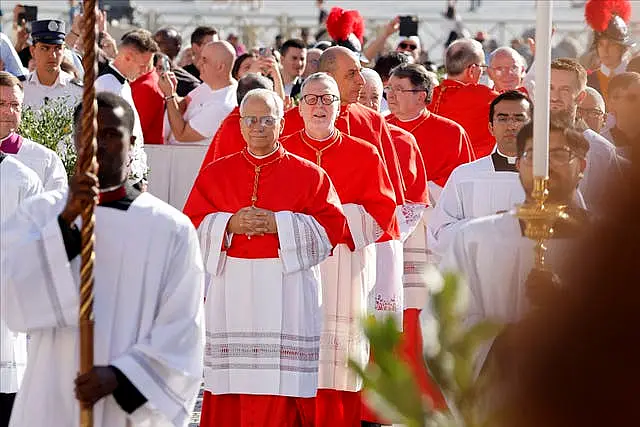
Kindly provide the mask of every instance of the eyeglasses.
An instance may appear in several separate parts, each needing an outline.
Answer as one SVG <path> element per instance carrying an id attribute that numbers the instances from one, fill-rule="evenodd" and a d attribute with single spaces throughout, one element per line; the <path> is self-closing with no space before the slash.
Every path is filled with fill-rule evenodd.
<path id="1" fill-rule="evenodd" d="M 498 115 L 494 120 L 496 123 L 503 124 L 513 123 L 518 124 L 526 124 L 529 120 L 528 116 L 520 115 L 509 116 L 507 115 Z"/>
<path id="2" fill-rule="evenodd" d="M 603 117 L 605 113 L 599 109 L 597 108 L 590 108 L 592 109 L 577 107 L 577 111 L 580 116 L 594 118 L 599 118 Z"/>
<path id="3" fill-rule="evenodd" d="M 390 86 L 387 86 L 383 88 L 385 94 L 396 93 L 415 93 L 426 92 L 426 89 L 410 89 L 394 88 Z"/>
<path id="4" fill-rule="evenodd" d="M 7 108 L 11 109 L 15 111 L 20 111 L 22 110 L 22 106 L 20 103 L 14 102 L 10 102 L 0 101 L 0 108 Z"/>
<path id="5" fill-rule="evenodd" d="M 580 157 L 570 149 L 566 147 L 554 149 L 549 151 L 549 163 L 558 166 L 563 166 L 568 164 L 574 159 Z M 528 165 L 532 164 L 533 160 L 533 149 L 529 149 L 524 152 L 521 157 L 522 162 Z"/>
<path id="6" fill-rule="evenodd" d="M 505 66 L 501 67 L 492 67 L 488 68 L 491 69 L 496 75 L 500 76 L 504 75 L 508 73 L 513 74 L 521 74 L 523 69 L 521 66 L 514 65 L 509 67 Z"/>
<path id="7" fill-rule="evenodd" d="M 406 42 L 401 42 L 400 44 L 399 42 L 398 48 L 403 49 L 408 49 L 412 51 L 416 50 L 418 47 L 417 45 L 405 43 Z"/>
<path id="8" fill-rule="evenodd" d="M 302 98 L 306 104 L 311 105 L 316 105 L 320 101 L 324 105 L 330 105 L 335 102 L 340 100 L 336 95 L 330 94 L 324 94 L 320 95 L 310 94 L 305 94 Z"/>
<path id="9" fill-rule="evenodd" d="M 262 127 L 273 127 L 278 119 L 277 117 L 269 116 L 255 117 L 257 116 L 245 116 L 241 118 L 242 123 L 247 127 L 251 127 L 259 122 Z"/>

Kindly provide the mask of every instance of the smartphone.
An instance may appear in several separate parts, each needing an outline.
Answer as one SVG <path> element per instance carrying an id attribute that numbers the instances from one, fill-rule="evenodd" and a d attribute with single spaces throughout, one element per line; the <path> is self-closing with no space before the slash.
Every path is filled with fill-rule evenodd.
<path id="1" fill-rule="evenodd" d="M 259 56 L 262 57 L 269 57 L 273 56 L 273 54 L 272 49 L 268 48 L 261 47 L 260 49 L 259 47 Z"/>
<path id="2" fill-rule="evenodd" d="M 24 22 L 29 23 L 37 20 L 38 11 L 38 7 L 36 6 L 23 6 L 24 10 L 24 12 L 22 12 L 18 15 L 17 20 L 18 23 Z"/>
<path id="3" fill-rule="evenodd" d="M 165 73 L 170 71 L 170 65 L 168 57 L 167 57 L 163 55 L 161 58 L 161 64 L 162 72 Z"/>
<path id="4" fill-rule="evenodd" d="M 399 31 L 399 35 L 402 37 L 409 37 L 418 35 L 418 16 L 400 16 Z"/>

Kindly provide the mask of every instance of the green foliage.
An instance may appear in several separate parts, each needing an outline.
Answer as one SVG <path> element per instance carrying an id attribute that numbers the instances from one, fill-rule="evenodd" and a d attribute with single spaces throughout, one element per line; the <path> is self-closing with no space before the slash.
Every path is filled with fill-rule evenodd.
<path id="1" fill-rule="evenodd" d="M 73 125 L 73 108 L 69 106 L 64 98 L 56 98 L 51 100 L 39 109 L 33 109 L 30 107 L 25 107 L 22 113 L 20 126 L 18 132 L 20 135 L 43 145 L 48 148 L 56 152 L 63 162 L 66 172 L 69 177 L 73 174 L 77 158 L 72 139 Z"/>
<path id="2" fill-rule="evenodd" d="M 440 387 L 450 406 L 448 410 L 441 411 L 435 410 L 427 399 L 423 399 L 408 365 L 397 357 L 397 348 L 401 334 L 392 317 L 379 321 L 372 317 L 367 318 L 364 324 L 364 331 L 370 343 L 374 361 L 364 369 L 352 362 L 351 367 L 361 376 L 366 394 L 374 402 L 374 406 L 385 417 L 408 427 L 480 427 L 488 424 L 490 414 L 483 403 L 487 397 L 487 373 L 476 378 L 474 366 L 474 356 L 482 344 L 496 336 L 501 330 L 501 325 L 486 321 L 467 329 L 462 322 L 466 310 L 467 288 L 457 275 L 447 274 L 443 277 L 441 289 L 432 292 L 432 305 L 434 316 L 437 321 L 437 343 L 431 343 L 431 354 L 425 354 L 425 360 L 433 379 Z M 430 325 L 423 325 L 426 330 Z"/>

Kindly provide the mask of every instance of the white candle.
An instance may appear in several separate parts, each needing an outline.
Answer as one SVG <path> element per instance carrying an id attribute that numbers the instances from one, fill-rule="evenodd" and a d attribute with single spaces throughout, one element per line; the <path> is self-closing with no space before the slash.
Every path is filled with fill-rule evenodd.
<path id="1" fill-rule="evenodd" d="M 535 62 L 535 72 L 536 78 L 535 95 L 536 107 L 534 111 L 533 168 L 534 177 L 548 178 L 549 125 L 550 87 L 550 79 L 552 16 L 552 0 L 537 1 L 536 31 L 535 36 L 536 47 Z"/>

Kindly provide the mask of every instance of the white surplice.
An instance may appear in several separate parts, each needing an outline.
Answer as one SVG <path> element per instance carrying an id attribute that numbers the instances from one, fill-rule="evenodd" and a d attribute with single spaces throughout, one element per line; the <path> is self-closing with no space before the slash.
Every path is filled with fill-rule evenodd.
<path id="1" fill-rule="evenodd" d="M 362 383 L 359 377 L 348 367 L 350 358 L 363 366 L 369 361 L 369 348 L 368 343 L 362 332 L 361 321 L 367 313 L 369 296 L 374 289 L 376 278 L 376 252 L 375 241 L 382 235 L 382 231 L 375 221 L 366 211 L 363 206 L 354 204 L 344 204 L 343 208 L 355 247 L 352 252 L 346 244 L 340 244 L 335 247 L 332 255 L 320 265 L 322 288 L 322 308 L 323 318 L 320 349 L 319 388 L 356 392 L 361 389 Z"/>
<path id="2" fill-rule="evenodd" d="M 45 191 L 58 190 L 64 190 L 67 186 L 67 174 L 60 158 L 54 151 L 38 143 L 23 137 L 21 147 L 15 157 L 22 163 L 34 171 L 39 177 L 43 185 Z"/>
<path id="3" fill-rule="evenodd" d="M 96 208 L 94 284 L 94 365 L 100 366 L 112 365 L 119 369 L 148 400 L 130 415 L 123 411 L 111 395 L 104 398 L 94 406 L 94 427 L 122 427 L 136 425 L 148 427 L 187 426 L 201 383 L 204 336 L 203 301 L 203 266 L 196 233 L 189 219 L 173 208 L 148 193 L 141 193 L 126 210 L 103 207 Z M 2 287 L 7 296 L 7 311 L 2 313 L 10 329 L 29 333 L 31 337 L 27 369 L 13 409 L 10 427 L 42 426 L 71 427 L 79 425 L 79 406 L 74 396 L 74 380 L 78 373 L 79 344 L 78 321 L 80 256 L 69 262 L 57 217 L 66 203 L 67 193 L 49 192 L 29 199 L 5 225 L 6 238 L 2 248 L 2 268 L 6 274 Z"/>
<path id="4" fill-rule="evenodd" d="M 206 318 L 205 372 L 205 389 L 214 394 L 253 394 L 298 397 L 314 397 L 318 386 L 318 366 L 321 320 L 320 297 L 320 273 L 318 265 L 331 254 L 332 245 L 324 229 L 312 216 L 286 211 L 275 212 L 280 250 L 278 258 L 248 259 L 229 257 L 220 249 L 234 237 L 226 233 L 227 223 L 233 214 L 223 212 L 208 214 L 198 228 L 209 284 L 205 306 Z"/>
<path id="5" fill-rule="evenodd" d="M 1 154 L 5 158 L 0 161 L 0 225 L 8 220 L 23 200 L 42 192 L 42 183 L 35 172 L 10 156 Z M 26 335 L 11 332 L 0 315 L 0 393 L 15 393 L 19 388 L 26 364 Z M 0 313 L 6 312 L 8 299 L 0 286 Z M 5 237 L 4 232 L 0 230 L 0 245 L 4 246 Z M 4 270 L 0 268 L 0 282 L 4 280 Z"/>
<path id="6" fill-rule="evenodd" d="M 440 264 L 440 271 L 460 273 L 466 278 L 469 288 L 469 302 L 465 324 L 471 326 L 483 320 L 491 319 L 505 324 L 520 321 L 530 308 L 526 294 L 525 283 L 529 273 L 534 265 L 534 242 L 523 235 L 518 218 L 511 212 L 478 218 L 467 222 L 459 228 Z M 566 263 L 566 257 L 571 251 L 567 251 L 572 239 L 558 239 L 547 240 L 546 265 L 554 272 L 562 276 L 562 270 Z M 476 370 L 479 371 L 489 351 L 491 344 L 486 344 L 477 355 Z"/>
<path id="7" fill-rule="evenodd" d="M 428 291 L 425 276 L 427 270 L 427 266 L 430 262 L 427 252 L 427 216 L 423 213 L 415 229 L 404 242 L 403 249 L 403 262 L 404 266 L 402 283 L 404 292 L 403 297 L 403 309 L 422 309 L 425 305 L 428 298 Z"/>
<path id="8" fill-rule="evenodd" d="M 524 202 L 525 193 L 520 181 L 518 173 L 510 171 L 496 171 L 491 154 L 466 164 L 461 165 L 453 170 L 442 192 L 428 224 L 428 239 L 429 247 L 437 259 L 443 256 L 460 227 L 472 219 L 493 214 L 511 209 L 515 204 Z"/>

